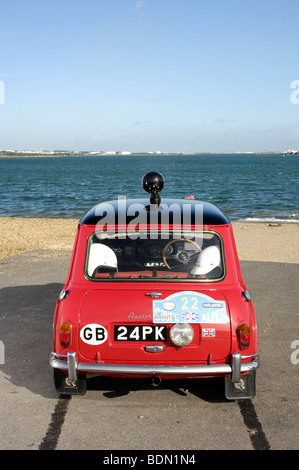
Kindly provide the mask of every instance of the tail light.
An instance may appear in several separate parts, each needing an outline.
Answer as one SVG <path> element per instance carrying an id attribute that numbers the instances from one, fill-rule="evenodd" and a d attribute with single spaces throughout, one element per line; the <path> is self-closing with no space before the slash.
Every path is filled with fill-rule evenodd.
<path id="1" fill-rule="evenodd" d="M 250 328 L 248 324 L 244 322 L 243 322 L 238 325 L 237 332 L 239 348 L 241 350 L 245 350 L 249 347 L 250 341 Z"/>
<path id="2" fill-rule="evenodd" d="M 60 338 L 60 343 L 63 348 L 67 348 L 70 347 L 72 339 L 72 326 L 69 322 L 65 321 L 66 322 L 61 323 L 59 330 Z"/>

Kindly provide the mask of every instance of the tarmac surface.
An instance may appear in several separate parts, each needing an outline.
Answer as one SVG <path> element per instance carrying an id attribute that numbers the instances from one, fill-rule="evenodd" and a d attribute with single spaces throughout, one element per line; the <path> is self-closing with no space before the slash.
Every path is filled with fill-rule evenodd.
<path id="1" fill-rule="evenodd" d="M 242 261 L 241 265 L 244 279 L 253 300 L 258 323 L 258 352 L 260 356 L 260 366 L 257 372 L 257 394 L 253 400 L 227 401 L 224 396 L 224 387 L 220 379 L 180 380 L 163 381 L 159 387 L 154 387 L 146 380 L 135 380 L 108 378 L 89 379 L 86 395 L 63 399 L 58 396 L 53 385 L 52 370 L 49 365 L 52 337 L 52 321 L 56 300 L 66 278 L 71 252 L 39 250 L 10 257 L 0 262 L 0 450 L 61 450 L 94 449 L 107 451 L 124 450 L 187 450 L 299 450 L 299 423 L 298 419 L 299 399 L 299 295 L 298 290 L 299 264 Z"/>

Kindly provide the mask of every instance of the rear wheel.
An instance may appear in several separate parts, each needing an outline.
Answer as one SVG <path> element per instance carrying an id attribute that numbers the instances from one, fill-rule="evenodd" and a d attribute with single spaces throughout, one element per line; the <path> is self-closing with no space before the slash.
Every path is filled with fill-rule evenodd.
<path id="1" fill-rule="evenodd" d="M 84 395 L 86 392 L 86 375 L 78 375 L 77 381 L 75 382 L 70 381 L 67 373 L 58 369 L 54 369 L 54 385 L 58 393 L 62 395 Z"/>

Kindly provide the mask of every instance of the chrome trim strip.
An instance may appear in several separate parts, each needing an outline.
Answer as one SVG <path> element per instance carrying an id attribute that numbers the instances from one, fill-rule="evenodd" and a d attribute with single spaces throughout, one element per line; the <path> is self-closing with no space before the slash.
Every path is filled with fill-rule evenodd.
<path id="1" fill-rule="evenodd" d="M 68 370 L 70 380 L 77 377 L 78 372 L 106 374 L 150 375 L 157 375 L 161 374 L 170 376 L 175 375 L 217 375 L 223 375 L 232 374 L 232 378 L 237 379 L 241 373 L 256 370 L 259 366 L 258 355 L 255 355 L 255 360 L 243 364 L 237 360 L 236 365 L 236 355 L 233 359 L 234 365 L 226 364 L 199 365 L 191 366 L 175 366 L 153 365 L 127 365 L 111 364 L 89 363 L 77 362 L 76 353 L 68 352 L 68 361 L 61 360 L 56 357 L 61 355 L 55 353 L 51 353 L 50 360 L 50 365 L 54 368 Z M 246 358 L 241 356 L 241 359 Z M 240 353 L 234 353 L 237 355 Z"/>
<path id="2" fill-rule="evenodd" d="M 241 356 L 241 359 L 246 359 L 254 357 L 258 357 L 258 354 L 257 353 L 255 354 L 245 356 Z"/>
<path id="3" fill-rule="evenodd" d="M 50 357 L 50 365 L 51 363 L 52 357 L 62 357 L 67 358 L 67 355 L 66 354 L 62 354 L 51 352 Z"/>

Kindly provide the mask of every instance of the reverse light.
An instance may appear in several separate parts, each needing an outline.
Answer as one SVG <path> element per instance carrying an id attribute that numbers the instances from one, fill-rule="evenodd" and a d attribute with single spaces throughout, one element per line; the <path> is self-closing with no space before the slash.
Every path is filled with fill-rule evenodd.
<path id="1" fill-rule="evenodd" d="M 170 330 L 170 338 L 173 343 L 177 346 L 183 347 L 191 343 L 194 337 L 194 331 L 192 327 L 188 324 L 183 323 L 180 323 L 173 325 L 171 329 Z"/>
<path id="2" fill-rule="evenodd" d="M 250 329 L 249 325 L 245 322 L 243 322 L 238 325 L 237 332 L 239 348 L 240 350 L 244 350 L 248 349 L 250 342 Z"/>
<path id="3" fill-rule="evenodd" d="M 60 343 L 63 348 L 67 348 L 70 347 L 72 338 L 72 326 L 69 322 L 65 321 L 66 322 L 61 323 L 59 330 L 60 338 Z"/>

